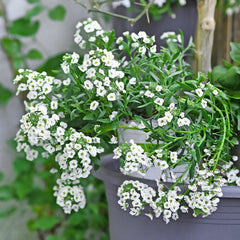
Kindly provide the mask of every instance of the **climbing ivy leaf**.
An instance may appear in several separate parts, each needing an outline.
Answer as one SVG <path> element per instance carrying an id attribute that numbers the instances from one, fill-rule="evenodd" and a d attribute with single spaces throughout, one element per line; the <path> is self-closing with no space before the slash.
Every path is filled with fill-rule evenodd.
<path id="1" fill-rule="evenodd" d="M 13 57 L 14 56 L 18 56 L 21 50 L 21 46 L 22 46 L 21 42 L 17 39 L 16 38 L 12 38 L 4 37 L 3 39 L 2 37 L 1 43 L 2 47 L 7 54 Z"/>
<path id="2" fill-rule="evenodd" d="M 49 17 L 53 20 L 59 21 L 63 21 L 65 18 L 66 13 L 66 9 L 61 5 L 59 5 L 49 11 Z"/>
<path id="3" fill-rule="evenodd" d="M 43 59 L 43 55 L 42 54 L 39 50 L 35 49 L 31 49 L 27 54 L 26 56 L 28 59 L 37 60 L 42 60 Z"/>
<path id="4" fill-rule="evenodd" d="M 25 14 L 25 18 L 31 18 L 41 13 L 44 9 L 45 8 L 41 5 L 38 5 L 33 8 L 27 11 L 26 16 Z"/>
<path id="5" fill-rule="evenodd" d="M 57 223 L 58 225 L 59 220 L 57 216 L 51 215 L 53 216 L 50 216 L 46 217 L 46 216 L 38 218 L 34 223 L 33 226 L 35 229 L 45 230 L 49 230 L 55 226 Z"/>
<path id="6" fill-rule="evenodd" d="M 36 34 L 39 28 L 40 23 L 38 22 L 40 21 L 32 21 L 29 19 L 25 18 L 21 18 L 12 22 L 12 25 L 11 25 L 9 30 L 10 34 L 24 36 L 22 37 L 27 37 L 32 36 Z"/>

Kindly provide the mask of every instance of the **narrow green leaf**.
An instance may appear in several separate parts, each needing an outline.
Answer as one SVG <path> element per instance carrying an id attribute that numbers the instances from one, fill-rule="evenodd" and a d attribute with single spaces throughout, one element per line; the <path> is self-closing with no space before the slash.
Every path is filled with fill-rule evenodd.
<path id="1" fill-rule="evenodd" d="M 28 59 L 37 60 L 42 60 L 43 59 L 43 55 L 42 54 L 39 50 L 35 49 L 31 49 L 27 54 L 26 56 Z"/>
<path id="2" fill-rule="evenodd" d="M 0 105 L 2 106 L 6 106 L 7 103 L 12 96 L 13 95 L 11 91 L 10 90 L 6 88 L 0 83 Z"/>
<path id="3" fill-rule="evenodd" d="M 22 44 L 21 43 L 18 39 L 5 37 L 3 39 L 2 37 L 1 43 L 2 47 L 7 54 L 13 57 L 18 56 L 19 56 L 19 52 L 20 54 Z"/>
<path id="4" fill-rule="evenodd" d="M 44 9 L 45 8 L 41 5 L 38 5 L 33 8 L 27 11 L 26 16 L 25 14 L 25 18 L 31 18 L 41 13 Z"/>
<path id="5" fill-rule="evenodd" d="M 24 36 L 22 37 L 27 37 L 32 36 L 36 34 L 39 28 L 40 23 L 38 22 L 40 21 L 32 21 L 29 19 L 25 18 L 21 18 L 12 22 L 12 25 L 11 25 L 9 30 L 10 34 Z"/>
<path id="6" fill-rule="evenodd" d="M 51 229 L 59 223 L 59 220 L 57 216 L 52 215 L 52 216 L 41 217 L 35 220 L 34 225 L 33 225 L 35 229 L 45 230 L 49 230 Z"/>
<path id="7" fill-rule="evenodd" d="M 152 72 L 150 72 L 150 74 L 154 79 L 156 82 L 160 82 L 158 81 L 160 80 L 158 76 L 154 75 L 156 74 Z"/>
<path id="8" fill-rule="evenodd" d="M 109 36 L 108 46 L 108 50 L 109 50 L 115 38 L 115 33 L 113 30 Z"/>
<path id="9" fill-rule="evenodd" d="M 98 122 L 106 123 L 110 123 L 110 119 L 97 119 Z"/>
<path id="10" fill-rule="evenodd" d="M 65 18 L 66 13 L 66 9 L 63 7 L 65 6 L 59 5 L 54 8 L 48 11 L 50 12 L 48 14 L 49 16 L 52 20 L 60 21 L 63 21 Z"/>

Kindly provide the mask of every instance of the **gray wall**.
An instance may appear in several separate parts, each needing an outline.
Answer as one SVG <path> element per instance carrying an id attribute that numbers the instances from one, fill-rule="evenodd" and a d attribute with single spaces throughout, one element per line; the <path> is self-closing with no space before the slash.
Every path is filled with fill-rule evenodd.
<path id="1" fill-rule="evenodd" d="M 66 6 L 67 10 L 66 18 L 64 22 L 52 22 L 46 15 L 46 13 L 41 14 L 41 27 L 37 36 L 37 40 L 35 44 L 42 50 L 45 57 L 47 57 L 63 51 L 71 49 L 74 45 L 73 38 L 72 36 L 75 30 L 75 24 L 80 20 L 86 18 L 86 12 L 78 5 L 74 3 L 74 0 L 43 0 L 43 3 L 50 8 L 55 6 L 58 4 L 62 4 Z M 7 146 L 6 141 L 14 137 L 17 131 L 19 120 L 23 111 L 19 100 L 17 97 L 13 97 L 9 102 L 5 108 L 0 107 L 0 171 L 5 172 L 5 181 L 8 182 L 14 177 L 11 163 L 15 153 Z M 36 240 L 36 236 L 28 231 L 25 226 L 25 220 L 29 214 L 27 206 L 21 203 L 21 211 L 18 211 L 16 215 L 7 219 L 0 219 L 0 240 Z M 22 16 L 29 7 L 26 0 L 5 0 L 8 16 L 12 20 Z M 10 89 L 14 92 L 15 88 L 11 81 L 12 81 L 12 77 L 8 61 L 1 48 L 0 49 L 0 82 Z M 5 34 L 2 20 L 0 17 L 0 38 L 2 38 Z M 32 44 L 26 37 L 25 42 L 28 48 L 32 48 Z M 33 68 L 40 62 L 31 62 L 29 67 Z M 7 206 L 0 203 L 0 208 Z"/>

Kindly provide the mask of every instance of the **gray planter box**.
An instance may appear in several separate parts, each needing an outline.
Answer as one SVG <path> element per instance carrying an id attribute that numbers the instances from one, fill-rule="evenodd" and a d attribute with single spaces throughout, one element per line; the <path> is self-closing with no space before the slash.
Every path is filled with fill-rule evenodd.
<path id="1" fill-rule="evenodd" d="M 155 182 L 150 180 L 139 179 L 132 177 L 128 177 L 122 174 L 118 170 L 118 161 L 114 159 L 109 155 L 103 159 L 103 166 L 98 171 L 94 173 L 96 177 L 104 181 L 109 211 L 109 227 L 111 240 L 177 240 L 175 239 L 184 240 L 236 240 L 240 239 L 240 187 L 224 187 L 223 191 L 224 194 L 220 201 L 217 211 L 208 217 L 204 218 L 200 217 L 193 217 L 192 213 L 186 214 L 180 214 L 180 218 L 176 222 L 172 220 L 167 225 L 161 218 L 152 221 L 147 217 L 143 215 L 138 217 L 132 216 L 127 212 L 123 211 L 118 204 L 117 190 L 124 180 L 137 179 L 154 187 Z"/>

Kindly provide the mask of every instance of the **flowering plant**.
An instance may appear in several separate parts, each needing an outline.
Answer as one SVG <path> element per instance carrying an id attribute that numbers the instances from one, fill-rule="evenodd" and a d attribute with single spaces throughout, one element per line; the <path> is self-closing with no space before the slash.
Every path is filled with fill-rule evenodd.
<path id="1" fill-rule="evenodd" d="M 237 160 L 236 156 L 231 158 L 230 149 L 234 142 L 232 131 L 229 100 L 221 90 L 207 82 L 206 76 L 202 73 L 194 74 L 185 59 L 193 45 L 191 40 L 185 49 L 182 34 L 166 33 L 161 36 L 167 41 L 167 47 L 157 50 L 154 36 L 150 37 L 144 32 L 134 33 L 125 33 L 116 39 L 114 31 L 104 31 L 98 22 L 89 19 L 77 24 L 74 39 L 80 48 L 81 55 L 74 52 L 65 54 L 62 65 L 62 81 L 42 73 L 21 69 L 14 81 L 18 86 L 18 92 L 27 91 L 26 113 L 20 121 L 21 126 L 16 138 L 18 151 L 24 151 L 28 160 L 32 161 L 41 153 L 43 157 L 54 155 L 56 161 L 50 170 L 57 178 L 54 193 L 60 206 L 64 209 L 66 214 L 84 207 L 86 203 L 83 187 L 94 165 L 99 165 L 101 154 L 113 151 L 115 160 L 120 159 L 120 169 L 123 174 L 130 175 L 136 173 L 144 176 L 152 166 L 160 170 L 156 190 L 138 180 L 126 181 L 118 188 L 119 205 L 125 210 L 130 210 L 131 215 L 140 215 L 148 205 L 153 213 L 145 214 L 150 217 L 163 215 L 163 219 L 168 223 L 171 218 L 177 220 L 179 211 L 186 212 L 191 208 L 195 217 L 200 214 L 207 216 L 216 210 L 222 186 L 227 183 L 240 185 L 240 179 L 237 175 L 238 170 L 234 168 L 232 160 Z M 132 140 L 118 144 L 119 129 L 140 130 L 147 134 L 147 141 L 142 143 Z M 176 176 L 175 170 L 180 165 L 184 170 Z M 128 121 L 135 120 L 131 125 L 123 125 L 122 120 Z M 164 184 L 170 179 L 172 185 Z"/>

